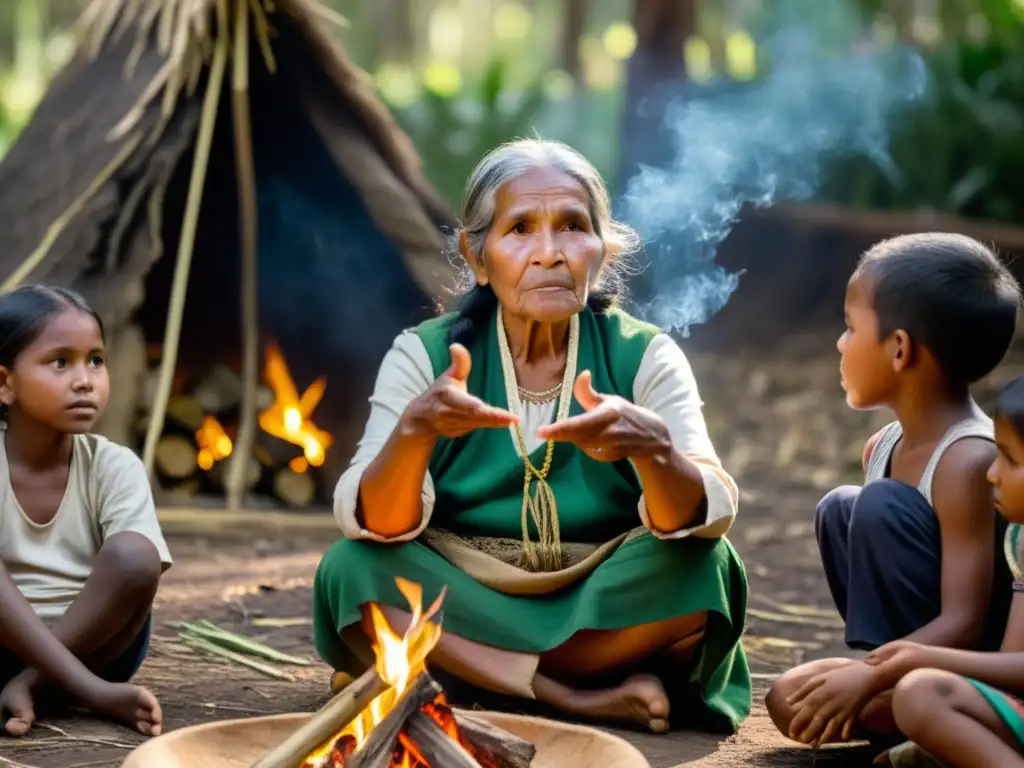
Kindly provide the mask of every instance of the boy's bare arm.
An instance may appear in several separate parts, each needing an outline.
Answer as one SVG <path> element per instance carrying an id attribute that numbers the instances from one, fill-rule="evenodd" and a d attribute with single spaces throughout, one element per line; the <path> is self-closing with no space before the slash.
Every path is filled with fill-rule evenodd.
<path id="1" fill-rule="evenodd" d="M 906 639 L 928 645 L 969 648 L 981 635 L 990 599 L 994 566 L 995 516 L 992 490 L 985 477 L 995 455 L 995 447 L 988 441 L 978 438 L 965 438 L 951 445 L 939 462 L 932 489 L 933 503 L 940 527 L 941 549 L 941 614 L 933 621 L 909 635 Z"/>
<path id="2" fill-rule="evenodd" d="M 1024 642 L 1024 594 L 1015 594 L 1001 652 L 979 652 L 943 647 L 913 646 L 909 653 L 900 653 L 876 666 L 874 674 L 877 679 L 893 684 L 914 669 L 923 668 L 939 669 L 975 679 L 1005 691 L 1017 693 L 1024 692 L 1024 653 L 1020 649 Z M 900 640 L 893 645 L 902 645 Z"/>

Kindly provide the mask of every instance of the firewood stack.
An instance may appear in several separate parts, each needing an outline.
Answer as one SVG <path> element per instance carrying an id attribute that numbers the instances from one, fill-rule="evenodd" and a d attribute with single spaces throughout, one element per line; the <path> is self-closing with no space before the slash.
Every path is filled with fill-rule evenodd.
<path id="1" fill-rule="evenodd" d="M 225 365 L 218 365 L 198 378 L 177 380 L 168 403 L 164 427 L 156 447 L 154 466 L 156 479 L 165 495 L 188 499 L 198 496 L 224 496 L 240 415 L 242 384 L 240 373 Z M 295 508 L 307 507 L 323 494 L 324 474 L 305 457 L 302 445 L 273 435 L 260 428 L 244 472 L 246 494 Z M 142 383 L 135 426 L 139 450 L 143 444 L 157 387 L 158 369 L 152 368 Z M 258 389 L 257 409 L 261 414 L 275 402 L 275 392 L 264 384 Z"/>

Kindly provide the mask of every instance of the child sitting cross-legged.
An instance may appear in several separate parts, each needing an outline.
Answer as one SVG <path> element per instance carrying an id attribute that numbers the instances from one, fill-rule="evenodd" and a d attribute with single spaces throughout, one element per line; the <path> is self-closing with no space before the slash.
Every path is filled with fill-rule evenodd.
<path id="1" fill-rule="evenodd" d="M 850 734 L 861 713 L 884 691 L 893 690 L 891 707 L 897 729 L 929 756 L 952 768 L 1024 768 L 1024 630 L 1024 481 L 1024 376 L 1010 382 L 998 396 L 995 408 L 995 438 L 999 451 L 987 474 L 994 488 L 996 508 L 1011 522 L 1005 537 L 1005 554 L 1014 577 L 1010 615 L 1000 651 L 988 653 L 930 646 L 906 640 L 892 642 L 877 649 L 843 675 L 824 674 L 813 677 L 789 697 L 790 705 L 797 708 L 792 727 L 809 739 L 824 741 L 834 734 Z"/>
<path id="2" fill-rule="evenodd" d="M 869 440 L 864 452 L 865 485 L 840 487 L 827 495 L 818 506 L 815 527 L 828 586 L 846 626 L 846 643 L 855 650 L 870 651 L 900 638 L 926 645 L 993 650 L 997 646 L 1006 620 L 1010 578 L 1000 555 L 1004 523 L 996 512 L 986 474 L 996 454 L 992 422 L 973 401 L 969 386 L 995 369 L 1015 336 L 1020 288 L 1000 259 L 981 243 L 959 234 L 930 233 L 897 237 L 878 244 L 864 255 L 849 283 L 845 303 L 846 329 L 838 343 L 842 383 L 850 406 L 860 410 L 888 408 L 897 418 Z M 811 726 L 806 702 L 797 712 L 791 696 L 823 673 L 840 680 L 858 677 L 865 665 L 850 659 L 824 659 L 805 664 L 782 675 L 772 687 L 765 705 L 780 731 L 802 740 L 802 730 Z M 861 726 L 870 731 L 891 732 L 894 728 L 886 696 L 861 711 Z M 809 730 L 832 739 L 841 735 L 813 728 Z"/>
<path id="3" fill-rule="evenodd" d="M 138 457 L 126 448 L 89 433 L 108 403 L 109 385 L 101 321 L 80 296 L 66 289 L 29 285 L 0 296 L 0 576 L 0 707 L 7 733 L 22 736 L 33 723 L 38 703 L 70 699 L 116 718 L 149 735 L 160 734 L 162 719 L 159 703 L 150 691 L 126 683 L 140 667 L 148 648 L 151 608 L 161 574 L 172 562 L 157 521 L 147 473 Z"/>

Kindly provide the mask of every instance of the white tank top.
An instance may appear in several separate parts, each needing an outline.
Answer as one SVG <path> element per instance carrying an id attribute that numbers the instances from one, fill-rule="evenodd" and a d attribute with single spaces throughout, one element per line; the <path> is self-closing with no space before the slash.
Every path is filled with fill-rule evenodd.
<path id="1" fill-rule="evenodd" d="M 932 487 L 937 466 L 946 450 L 954 443 L 964 438 L 973 437 L 982 438 L 994 442 L 994 428 L 992 420 L 975 405 L 973 414 L 967 418 L 952 425 L 942 437 L 931 456 L 921 476 L 917 489 L 933 507 Z M 866 482 L 886 477 L 892 453 L 902 436 L 902 428 L 899 422 L 892 422 L 882 430 L 869 458 L 865 478 Z"/>

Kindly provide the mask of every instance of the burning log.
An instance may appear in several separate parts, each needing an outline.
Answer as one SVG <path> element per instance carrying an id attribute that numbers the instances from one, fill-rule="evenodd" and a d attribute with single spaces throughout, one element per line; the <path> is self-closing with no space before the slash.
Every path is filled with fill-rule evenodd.
<path id="1" fill-rule="evenodd" d="M 536 754 L 536 748 L 532 743 L 481 719 L 459 713 L 454 716 L 461 737 L 472 745 L 474 754 L 478 762 L 485 768 L 529 768 Z"/>
<path id="2" fill-rule="evenodd" d="M 306 507 L 315 499 L 318 489 L 317 475 L 312 474 L 310 465 L 304 454 L 305 450 L 299 443 L 286 440 L 262 430 L 256 440 L 254 455 L 259 464 L 269 471 L 269 489 L 275 497 L 291 507 Z"/>
<path id="3" fill-rule="evenodd" d="M 366 740 L 362 737 L 384 718 L 386 711 L 397 706 L 410 681 L 417 682 L 417 676 L 425 671 L 425 659 L 440 637 L 440 627 L 430 621 L 440 608 L 445 592 L 424 612 L 422 608 L 422 591 L 421 586 L 396 577 L 396 584 L 413 608 L 413 619 L 405 635 L 400 637 L 394 633 L 378 606 L 370 603 L 370 613 L 376 636 L 377 664 L 344 689 L 282 744 L 252 766 L 252 768 L 291 768 L 322 765 L 323 757 L 333 760 L 332 752 L 341 750 L 343 755 L 351 750 L 345 737 L 351 735 L 358 743 Z"/>
<path id="4" fill-rule="evenodd" d="M 254 455 L 262 465 L 271 470 L 275 470 L 288 465 L 295 460 L 303 457 L 304 453 L 302 446 L 297 443 L 285 440 L 261 430 L 255 441 Z"/>
<path id="5" fill-rule="evenodd" d="M 350 733 L 344 733 L 336 740 L 321 768 L 386 768 L 397 765 L 427 765 L 433 768 L 530 768 L 536 749 L 533 744 L 485 721 L 462 714 L 456 715 L 445 702 L 441 687 L 427 672 L 419 674 L 408 691 L 385 717 L 373 727 L 361 747 Z M 404 751 L 416 759 L 406 763 L 400 759 Z M 315 764 L 307 761 L 305 768 Z"/>
<path id="6" fill-rule="evenodd" d="M 456 739 L 453 739 L 435 719 L 423 711 L 416 711 L 406 722 L 406 737 L 413 742 L 418 753 L 423 757 L 426 764 L 435 768 L 484 768 Z"/>
<path id="7" fill-rule="evenodd" d="M 389 687 L 380 677 L 375 669 L 371 668 L 337 695 L 285 741 L 254 764 L 251 768 L 293 768 L 304 765 L 307 756 L 354 720 L 372 701 Z"/>
<path id="8" fill-rule="evenodd" d="M 440 640 L 441 628 L 430 621 L 442 604 L 444 593 L 424 612 L 420 586 L 400 578 L 395 581 L 409 603 L 413 617 L 409 630 L 401 637 L 395 634 L 377 604 L 370 604 L 378 678 L 391 684 L 354 716 L 346 709 L 342 718 L 316 714 L 312 725 L 307 724 L 305 737 L 292 736 L 289 749 L 278 750 L 252 768 L 371 768 L 529 768 L 537 750 L 532 744 L 497 727 L 468 716 L 456 716 L 447 703 L 440 685 L 426 671 L 426 657 Z M 331 722 L 342 723 L 327 740 Z M 297 755 L 305 755 L 301 763 L 287 762 Z M 361 684 L 366 674 L 340 694 Z"/>
<path id="9" fill-rule="evenodd" d="M 344 768 L 386 768 L 390 765 L 400 734 L 410 717 L 419 712 L 420 708 L 436 699 L 442 692 L 440 685 L 426 673 L 421 673 L 409 690 L 392 710 L 370 733 L 365 743 L 351 755 L 345 758 L 343 764 Z"/>

